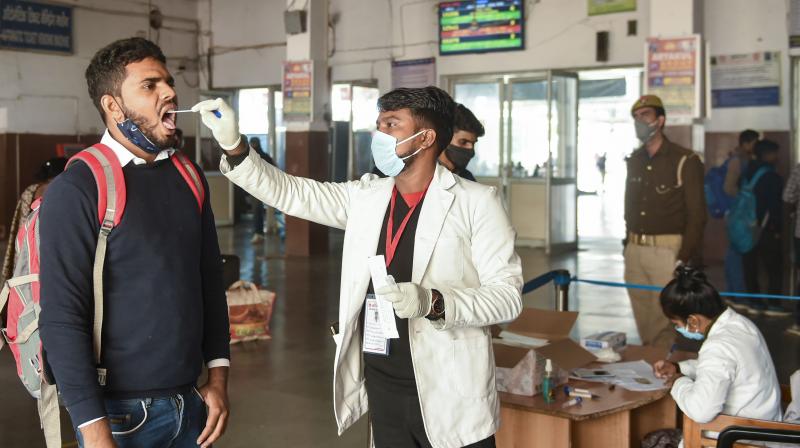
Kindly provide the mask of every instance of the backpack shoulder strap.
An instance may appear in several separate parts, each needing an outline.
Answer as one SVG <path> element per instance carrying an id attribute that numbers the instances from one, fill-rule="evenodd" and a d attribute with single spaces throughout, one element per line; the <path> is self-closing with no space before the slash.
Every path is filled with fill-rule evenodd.
<path id="1" fill-rule="evenodd" d="M 767 166 L 762 166 L 764 167 L 759 168 L 754 175 L 750 180 L 747 185 L 748 190 L 749 189 L 754 189 L 759 180 L 770 170 Z"/>
<path id="2" fill-rule="evenodd" d="M 122 168 L 116 155 L 108 146 L 99 143 L 78 153 L 69 160 L 67 168 L 77 161 L 83 161 L 90 169 L 97 184 L 98 200 L 98 220 L 101 225 L 111 225 L 111 229 L 119 224 L 124 213 L 126 202 L 126 188 Z M 107 219 L 110 223 L 104 223 Z"/>
<path id="3" fill-rule="evenodd" d="M 126 202 L 126 188 L 122 168 L 116 155 L 110 148 L 102 144 L 97 144 L 78 153 L 68 163 L 68 167 L 78 160 L 83 161 L 90 169 L 96 181 L 98 194 L 98 219 L 100 223 L 100 228 L 94 261 L 93 276 L 94 313 L 93 328 L 93 345 L 95 360 L 98 367 L 98 380 L 101 386 L 105 386 L 106 372 L 101 367 L 103 311 L 104 298 L 103 279 L 108 235 L 120 222 L 124 213 Z"/>
<path id="4" fill-rule="evenodd" d="M 173 163 L 190 188 L 198 203 L 199 210 L 202 213 L 203 204 L 205 199 L 205 190 L 199 173 L 194 164 L 181 151 L 176 151 L 171 158 Z"/>

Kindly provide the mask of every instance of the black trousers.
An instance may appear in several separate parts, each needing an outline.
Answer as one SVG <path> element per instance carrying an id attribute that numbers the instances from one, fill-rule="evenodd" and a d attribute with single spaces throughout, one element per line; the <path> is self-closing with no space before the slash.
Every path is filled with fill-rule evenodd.
<path id="1" fill-rule="evenodd" d="M 377 385 L 367 380 L 367 387 L 373 436 L 376 448 L 433 448 L 427 438 L 422 417 L 420 405 L 417 395 L 413 393 L 402 393 L 394 391 L 382 385 Z M 495 448 L 495 438 L 492 436 L 484 440 L 469 445 L 464 448 Z"/>
<path id="2" fill-rule="evenodd" d="M 780 234 L 766 230 L 761 236 L 755 248 L 750 252 L 743 255 L 743 266 L 746 288 L 749 293 L 760 293 L 764 292 L 777 295 L 782 294 L 782 252 Z M 768 280 L 767 291 L 761 291 L 759 283 L 759 273 L 762 266 L 766 271 Z M 766 306 L 768 302 L 766 299 L 754 299 L 754 302 L 762 306 Z"/>

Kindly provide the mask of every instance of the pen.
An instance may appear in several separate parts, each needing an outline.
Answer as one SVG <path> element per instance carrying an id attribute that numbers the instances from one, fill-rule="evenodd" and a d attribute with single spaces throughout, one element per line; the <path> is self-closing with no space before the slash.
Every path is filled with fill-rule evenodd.
<path id="1" fill-rule="evenodd" d="M 565 408 L 573 406 L 581 403 L 582 402 L 582 398 L 580 397 L 576 397 L 562 404 L 562 408 Z"/>
<path id="2" fill-rule="evenodd" d="M 666 357 L 666 360 L 669 361 L 675 350 L 677 346 L 677 343 L 674 343 L 671 347 Z"/>
<path id="3" fill-rule="evenodd" d="M 565 385 L 564 390 L 565 394 L 569 397 L 579 397 L 583 398 L 592 399 L 597 398 L 597 396 L 593 394 L 587 389 L 573 388 Z"/>

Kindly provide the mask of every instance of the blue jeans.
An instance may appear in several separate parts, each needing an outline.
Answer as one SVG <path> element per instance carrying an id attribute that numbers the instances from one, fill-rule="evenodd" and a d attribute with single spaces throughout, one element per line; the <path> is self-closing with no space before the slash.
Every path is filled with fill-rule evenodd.
<path id="1" fill-rule="evenodd" d="M 260 200 L 254 199 L 255 204 L 254 209 L 254 226 L 253 230 L 255 234 L 264 235 L 265 208 L 264 204 Z"/>
<path id="2" fill-rule="evenodd" d="M 192 389 L 189 393 L 160 398 L 150 398 L 117 400 L 105 399 L 105 406 L 114 439 L 119 448 L 147 448 L 151 447 L 166 448 L 194 448 L 198 446 L 196 442 L 204 428 L 207 416 L 206 406 L 196 389 Z M 80 448 L 84 446 L 79 429 L 77 433 Z"/>
<path id="3" fill-rule="evenodd" d="M 742 255 L 737 252 L 731 247 L 729 247 L 725 257 L 725 266 L 726 288 L 728 292 L 734 292 L 739 293 L 746 292 L 746 288 L 744 279 Z"/>

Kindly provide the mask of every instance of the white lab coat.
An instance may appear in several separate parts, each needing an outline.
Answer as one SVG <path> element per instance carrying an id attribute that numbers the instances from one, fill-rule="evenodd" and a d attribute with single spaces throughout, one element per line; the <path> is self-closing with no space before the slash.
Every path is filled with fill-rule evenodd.
<path id="1" fill-rule="evenodd" d="M 495 188 L 464 180 L 438 165 L 421 210 L 416 232 L 411 281 L 427 288 L 436 288 L 444 296 L 446 317 L 443 321 L 432 322 L 424 318 L 409 320 L 409 340 L 423 418 L 428 438 L 435 448 L 459 448 L 487 438 L 496 432 L 499 421 L 499 404 L 495 384 L 495 366 L 489 325 L 514 320 L 521 311 L 521 262 L 514 249 L 515 234 Z M 358 181 L 339 183 L 324 183 L 288 175 L 269 165 L 251 150 L 248 158 L 233 170 L 223 156 L 221 171 L 232 181 L 266 204 L 287 214 L 344 230 L 339 313 L 340 334 L 335 337 L 337 344 L 334 365 L 334 411 L 340 434 L 367 412 L 368 405 L 363 373 L 359 318 L 370 279 L 366 258 L 376 254 L 382 224 L 395 180 L 367 174 Z"/>
<path id="2" fill-rule="evenodd" d="M 728 308 L 718 318 L 711 328 L 696 360 L 690 360 L 679 363 L 683 375 L 674 382 L 671 393 L 680 409 L 691 419 L 700 423 L 707 423 L 721 414 L 766 420 L 780 421 L 782 416 L 780 388 L 768 348 L 758 328 L 747 318 Z"/>

